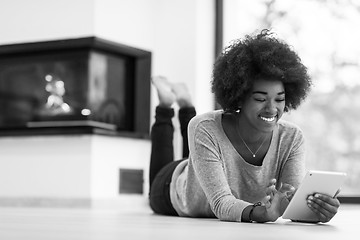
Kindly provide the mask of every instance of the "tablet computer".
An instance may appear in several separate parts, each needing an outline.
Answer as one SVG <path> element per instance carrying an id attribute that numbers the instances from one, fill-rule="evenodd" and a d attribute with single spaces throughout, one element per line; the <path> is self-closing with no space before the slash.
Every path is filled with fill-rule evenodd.
<path id="1" fill-rule="evenodd" d="M 317 222 L 318 219 L 314 212 L 307 206 L 307 197 L 315 193 L 319 193 L 326 194 L 330 196 L 335 196 L 342 185 L 346 177 L 346 173 L 340 172 L 333 172 L 321 171 L 309 170 L 306 174 L 303 180 L 300 185 L 286 209 L 282 217 L 284 219 L 290 219 L 294 221 L 309 222 Z"/>

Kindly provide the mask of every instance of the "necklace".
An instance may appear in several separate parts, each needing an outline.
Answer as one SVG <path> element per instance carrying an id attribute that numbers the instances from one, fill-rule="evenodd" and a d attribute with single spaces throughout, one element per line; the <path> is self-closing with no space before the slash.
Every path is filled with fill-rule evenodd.
<path id="1" fill-rule="evenodd" d="M 254 159 L 255 158 L 258 151 L 260 150 L 266 139 L 266 135 L 263 139 L 262 142 L 255 152 L 252 151 L 241 136 L 239 129 L 239 124 L 237 121 L 236 128 L 237 132 L 240 138 L 245 146 L 252 155 Z"/>

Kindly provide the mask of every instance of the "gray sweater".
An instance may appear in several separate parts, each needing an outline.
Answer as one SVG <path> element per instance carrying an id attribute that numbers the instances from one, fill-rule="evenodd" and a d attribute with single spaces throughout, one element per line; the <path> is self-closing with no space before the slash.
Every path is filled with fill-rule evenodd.
<path id="1" fill-rule="evenodd" d="M 225 133 L 221 124 L 223 111 L 215 111 L 196 116 L 190 121 L 188 129 L 189 137 L 189 147 L 190 153 L 189 158 L 177 166 L 173 174 L 170 186 L 170 197 L 173 206 L 180 216 L 197 217 L 215 217 L 225 221 L 241 221 L 241 214 L 245 207 L 258 201 L 265 197 L 265 190 L 271 179 L 276 178 L 278 183 L 289 183 L 297 189 L 305 173 L 305 159 L 304 138 L 300 129 L 295 125 L 283 120 L 278 121 L 277 126 L 274 130 L 270 146 L 261 166 L 257 166 L 247 163 L 235 149 Z"/>

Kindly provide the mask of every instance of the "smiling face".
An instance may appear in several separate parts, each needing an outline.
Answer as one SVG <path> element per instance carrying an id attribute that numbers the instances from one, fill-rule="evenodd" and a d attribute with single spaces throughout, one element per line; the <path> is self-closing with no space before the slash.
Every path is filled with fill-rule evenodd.
<path id="1" fill-rule="evenodd" d="M 276 125 L 277 121 L 281 118 L 284 111 L 285 105 L 285 92 L 283 82 L 275 80 L 274 81 L 260 80 L 256 80 L 250 93 L 242 104 L 241 107 L 240 126 L 246 127 L 250 127 L 255 130 L 262 132 L 271 132 Z"/>

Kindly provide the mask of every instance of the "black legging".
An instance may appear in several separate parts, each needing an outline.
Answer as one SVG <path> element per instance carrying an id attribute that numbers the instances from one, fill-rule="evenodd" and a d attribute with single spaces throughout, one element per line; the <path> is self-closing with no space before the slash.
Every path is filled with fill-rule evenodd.
<path id="1" fill-rule="evenodd" d="M 155 122 L 151 130 L 151 138 L 152 144 L 150 164 L 150 205 L 155 212 L 170 215 L 176 215 L 176 213 L 172 206 L 170 201 L 169 188 L 173 171 L 180 161 L 174 161 L 173 137 L 174 129 L 172 122 L 172 118 L 174 117 L 174 110 L 171 108 L 166 108 L 158 106 L 156 109 Z M 180 127 L 183 143 L 183 158 L 187 158 L 189 154 L 187 130 L 188 124 L 189 122 L 196 114 L 195 108 L 191 107 L 186 108 L 181 108 L 179 111 L 179 117 Z"/>

